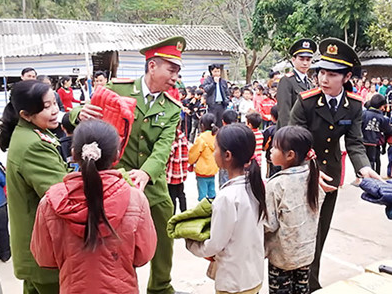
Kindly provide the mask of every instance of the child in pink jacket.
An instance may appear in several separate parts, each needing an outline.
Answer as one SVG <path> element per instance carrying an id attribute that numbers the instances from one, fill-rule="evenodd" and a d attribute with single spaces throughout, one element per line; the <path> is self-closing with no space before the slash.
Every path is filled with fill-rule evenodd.
<path id="1" fill-rule="evenodd" d="M 141 191 L 130 186 L 123 178 L 119 171 L 110 169 L 118 155 L 119 141 L 116 131 L 111 125 L 99 120 L 81 122 L 75 131 L 73 141 L 73 155 L 83 171 L 71 173 L 64 177 L 63 182 L 51 187 L 41 201 L 38 207 L 31 243 L 31 250 L 37 262 L 41 267 L 60 268 L 60 293 L 139 293 L 135 268 L 143 265 L 153 258 L 156 246 L 156 234 L 147 199 Z"/>

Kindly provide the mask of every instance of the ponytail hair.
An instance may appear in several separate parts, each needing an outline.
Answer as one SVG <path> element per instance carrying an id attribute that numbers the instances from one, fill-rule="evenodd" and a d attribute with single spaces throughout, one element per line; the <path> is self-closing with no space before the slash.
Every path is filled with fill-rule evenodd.
<path id="1" fill-rule="evenodd" d="M 218 146 L 221 150 L 221 155 L 228 151 L 232 153 L 234 167 L 239 168 L 244 168 L 245 172 L 247 187 L 251 189 L 253 195 L 259 203 L 258 215 L 259 219 L 263 216 L 265 219 L 267 209 L 265 199 L 265 187 L 261 177 L 261 170 L 254 156 L 256 145 L 256 140 L 253 131 L 243 124 L 236 123 L 224 126 L 219 131 L 216 137 L 216 139 Z"/>
<path id="2" fill-rule="evenodd" d="M 218 128 L 216 125 L 216 118 L 214 114 L 212 113 L 207 113 L 203 115 L 200 120 L 200 124 L 202 131 L 203 132 L 208 130 L 212 131 L 212 135 L 214 135 L 217 133 L 218 129 Z"/>
<path id="3" fill-rule="evenodd" d="M 119 137 L 114 127 L 100 120 L 89 120 L 79 124 L 74 133 L 73 142 L 73 147 L 75 160 L 80 164 L 83 181 L 85 195 L 88 209 L 88 213 L 84 236 L 84 241 L 85 247 L 94 251 L 98 244 L 99 230 L 99 224 L 102 222 L 113 234 L 117 236 L 116 232 L 109 222 L 104 210 L 103 197 L 103 186 L 99 171 L 105 170 L 111 168 L 114 161 L 116 160 L 119 148 Z"/>
<path id="4" fill-rule="evenodd" d="M 309 130 L 299 126 L 285 126 L 277 131 L 274 136 L 273 145 L 276 148 L 285 153 L 291 150 L 295 152 L 295 161 L 293 165 L 294 166 L 302 165 L 307 160 L 307 156 L 313 145 L 313 137 Z M 319 170 L 317 162 L 314 158 L 309 160 L 309 174 L 307 180 L 307 201 L 312 211 L 317 211 L 318 207 L 319 185 L 318 178 L 319 180 Z"/>
<path id="5" fill-rule="evenodd" d="M 0 149 L 5 152 L 9 146 L 12 134 L 20 118 L 19 114 L 22 110 L 31 115 L 39 113 L 44 109 L 43 98 L 48 92 L 50 90 L 50 86 L 36 80 L 27 80 L 16 83 L 12 89 L 10 102 L 5 107 L 2 118 L 0 120 Z"/>

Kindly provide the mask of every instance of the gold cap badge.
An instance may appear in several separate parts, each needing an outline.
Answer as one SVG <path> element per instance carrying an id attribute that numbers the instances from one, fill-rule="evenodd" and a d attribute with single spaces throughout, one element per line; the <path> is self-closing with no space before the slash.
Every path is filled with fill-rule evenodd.
<path id="1" fill-rule="evenodd" d="M 304 47 L 302 48 L 310 48 L 310 42 L 304 41 L 306 42 L 303 42 L 302 46 Z"/>
<path id="2" fill-rule="evenodd" d="M 327 49 L 327 53 L 333 55 L 337 55 L 338 53 L 338 49 L 337 45 L 332 45 L 332 44 L 328 46 Z"/>
<path id="3" fill-rule="evenodd" d="M 183 43 L 179 41 L 180 42 L 177 42 L 176 48 L 177 50 L 182 52 L 183 51 L 183 47 L 184 47 Z"/>

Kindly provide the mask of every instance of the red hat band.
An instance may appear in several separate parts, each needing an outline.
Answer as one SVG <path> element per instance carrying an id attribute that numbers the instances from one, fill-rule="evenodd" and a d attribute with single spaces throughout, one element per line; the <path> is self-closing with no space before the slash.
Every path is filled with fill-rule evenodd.
<path id="1" fill-rule="evenodd" d="M 154 48 L 146 51 L 145 54 L 146 60 L 150 59 L 150 58 L 154 57 L 173 58 L 181 60 L 181 51 L 177 49 L 177 46 L 173 46 L 172 45 L 168 46 L 165 46 L 157 48 Z"/>

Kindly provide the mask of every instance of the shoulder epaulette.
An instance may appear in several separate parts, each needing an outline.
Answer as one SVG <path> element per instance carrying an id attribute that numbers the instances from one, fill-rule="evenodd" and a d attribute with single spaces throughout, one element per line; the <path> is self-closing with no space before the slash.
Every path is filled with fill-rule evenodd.
<path id="1" fill-rule="evenodd" d="M 345 92 L 347 93 L 347 97 L 357 100 L 361 102 L 363 101 L 363 100 L 362 96 L 359 95 L 352 92 Z"/>
<path id="2" fill-rule="evenodd" d="M 129 78 L 112 78 L 111 81 L 113 84 L 125 84 L 132 83 L 136 80 Z"/>
<path id="3" fill-rule="evenodd" d="M 168 99 L 179 107 L 181 108 L 183 107 L 182 103 L 173 97 L 167 92 L 164 92 L 164 94 Z"/>
<path id="4" fill-rule="evenodd" d="M 319 88 L 314 88 L 316 89 L 313 89 L 306 91 L 300 93 L 300 95 L 302 99 L 306 99 L 319 94 L 323 91 Z"/>
<path id="5" fill-rule="evenodd" d="M 40 130 L 36 129 L 34 129 L 34 133 L 35 132 L 38 134 L 42 141 L 43 141 L 53 144 L 57 145 L 58 143 L 57 139 L 41 132 Z"/>
<path id="6" fill-rule="evenodd" d="M 294 72 L 290 72 L 284 75 L 287 77 L 291 77 L 294 76 Z"/>

